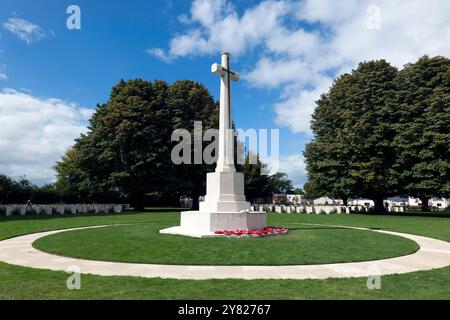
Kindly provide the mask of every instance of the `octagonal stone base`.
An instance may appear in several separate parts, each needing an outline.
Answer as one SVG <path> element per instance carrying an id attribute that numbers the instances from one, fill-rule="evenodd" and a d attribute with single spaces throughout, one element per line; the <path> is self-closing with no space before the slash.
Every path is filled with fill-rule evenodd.
<path id="1" fill-rule="evenodd" d="M 205 201 L 200 202 L 200 212 L 225 212 L 229 213 L 246 211 L 250 211 L 250 203 L 246 201 L 246 198 L 244 192 L 244 177 L 243 173 L 229 172 L 213 172 L 207 174 L 207 193 L 205 197 Z"/>
<path id="2" fill-rule="evenodd" d="M 213 212 L 187 211 L 181 213 L 181 221 L 180 226 L 160 230 L 160 233 L 165 234 L 182 235 L 186 236 L 203 238 L 204 237 L 219 237 L 224 235 L 217 235 L 213 232 L 220 230 L 256 230 L 262 229 L 267 226 L 267 214 L 263 212 Z"/>

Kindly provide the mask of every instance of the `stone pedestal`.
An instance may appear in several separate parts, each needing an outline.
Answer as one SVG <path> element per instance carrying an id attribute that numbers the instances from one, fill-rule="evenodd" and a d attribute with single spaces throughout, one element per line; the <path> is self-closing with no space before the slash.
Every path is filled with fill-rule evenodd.
<path id="1" fill-rule="evenodd" d="M 267 225 L 266 221 L 267 217 L 266 213 L 252 212 L 228 213 L 230 212 L 211 212 L 187 211 L 181 213 L 181 221 L 180 226 L 160 230 L 160 233 L 165 234 L 181 235 L 201 238 L 206 237 L 212 237 L 221 236 L 216 234 L 213 232 L 220 230 L 248 230 L 263 229 Z"/>
<path id="2" fill-rule="evenodd" d="M 163 234 L 168 234 L 181 235 L 195 237 L 211 237 L 218 236 L 213 232 L 221 230 L 249 230 L 262 229 L 267 226 L 267 214 L 264 212 L 250 212 L 250 203 L 246 201 L 244 193 L 244 177 L 242 173 L 230 172 L 214 172 L 207 175 L 207 194 L 204 202 L 200 202 L 200 211 L 187 211 L 181 213 L 181 217 L 180 226 L 164 229 L 159 232 Z"/>
<path id="3" fill-rule="evenodd" d="M 250 211 L 250 203 L 246 201 L 246 198 L 244 192 L 244 176 L 242 173 L 230 172 L 214 172 L 207 174 L 207 194 L 205 198 L 205 201 L 200 203 L 200 212 L 233 212 Z"/>

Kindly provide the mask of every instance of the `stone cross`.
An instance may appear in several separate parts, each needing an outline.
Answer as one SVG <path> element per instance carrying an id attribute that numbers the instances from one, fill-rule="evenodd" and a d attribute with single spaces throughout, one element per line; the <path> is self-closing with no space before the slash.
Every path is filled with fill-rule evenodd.
<path id="1" fill-rule="evenodd" d="M 220 75 L 221 79 L 220 96 L 220 109 L 219 132 L 219 145 L 216 172 L 235 172 L 234 159 L 234 136 L 232 127 L 231 110 L 231 87 L 230 89 L 231 80 L 235 81 L 239 81 L 239 74 L 231 70 L 230 65 L 230 53 L 223 53 L 221 57 L 221 65 L 217 64 L 213 64 L 211 68 L 212 73 Z"/>
<path id="2" fill-rule="evenodd" d="M 222 53 L 222 64 L 213 64 L 211 70 L 214 74 L 218 74 L 221 78 L 220 103 L 219 144 L 217 166 L 215 172 L 207 172 L 206 195 L 203 202 L 199 202 L 199 211 L 186 211 L 181 213 L 180 226 L 160 230 L 160 233 L 182 235 L 194 237 L 206 237 L 217 236 L 216 231 L 227 230 L 261 230 L 267 226 L 267 213 L 250 212 L 251 206 L 246 200 L 245 191 L 244 174 L 236 171 L 234 163 L 234 133 L 232 129 L 231 104 L 230 84 L 231 80 L 238 81 L 240 76 L 230 68 L 230 57 L 229 53 Z"/>

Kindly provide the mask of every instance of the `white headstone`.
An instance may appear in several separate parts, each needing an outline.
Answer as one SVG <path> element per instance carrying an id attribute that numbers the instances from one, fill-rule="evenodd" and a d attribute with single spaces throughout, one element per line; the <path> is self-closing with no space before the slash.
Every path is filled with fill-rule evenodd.
<path id="1" fill-rule="evenodd" d="M 14 209 L 14 207 L 12 206 L 7 206 L 6 209 L 6 216 L 12 216 Z"/>

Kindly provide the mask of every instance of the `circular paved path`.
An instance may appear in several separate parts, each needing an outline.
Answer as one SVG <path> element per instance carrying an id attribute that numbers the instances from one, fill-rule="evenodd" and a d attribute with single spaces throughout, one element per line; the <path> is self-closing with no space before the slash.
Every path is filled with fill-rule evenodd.
<path id="1" fill-rule="evenodd" d="M 428 270 L 450 266 L 450 243 L 443 241 L 425 237 L 395 232 L 343 226 L 332 226 L 360 230 L 364 230 L 399 236 L 415 241 L 421 248 L 415 253 L 410 255 L 388 259 L 362 262 L 313 265 L 283 266 L 193 266 L 122 263 L 85 260 L 54 255 L 40 251 L 32 247 L 32 243 L 38 239 L 50 235 L 75 230 L 106 227 L 111 227 L 115 225 L 110 225 L 50 231 L 26 235 L 0 241 L 0 261 L 13 265 L 58 271 L 69 271 L 76 267 L 81 273 L 105 276 L 131 276 L 151 278 L 164 278 L 201 280 L 208 279 L 321 279 L 332 278 L 365 277 L 376 275 L 400 274 L 424 270 Z"/>

